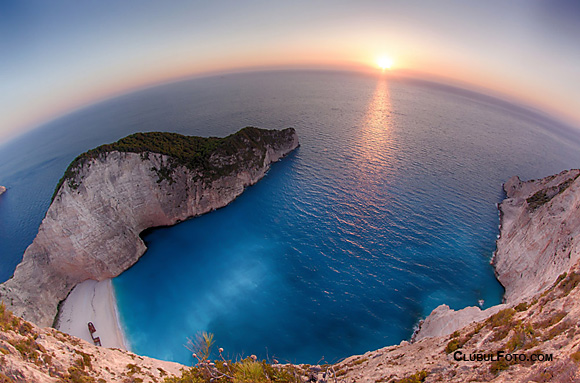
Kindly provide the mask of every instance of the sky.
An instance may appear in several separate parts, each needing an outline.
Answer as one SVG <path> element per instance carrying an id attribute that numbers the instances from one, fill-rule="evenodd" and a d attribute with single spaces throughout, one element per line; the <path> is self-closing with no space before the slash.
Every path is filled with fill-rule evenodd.
<path id="1" fill-rule="evenodd" d="M 99 1 L 53 0 L 0 0 L 0 143 L 83 106 L 140 88 L 184 78 L 250 70 L 291 69 L 340 69 L 371 72 L 383 75 L 376 61 L 388 57 L 394 64 L 387 75 L 411 75 L 482 90 L 538 108 L 580 129 L 580 0 L 529 0 L 443 1 L 385 0 L 378 1 L 310 0 L 274 1 L 270 0 L 154 1 L 149 0 Z"/>

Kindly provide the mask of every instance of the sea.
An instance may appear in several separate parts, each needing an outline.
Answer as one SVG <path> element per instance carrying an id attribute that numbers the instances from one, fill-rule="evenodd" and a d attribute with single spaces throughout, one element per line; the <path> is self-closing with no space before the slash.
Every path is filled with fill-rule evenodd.
<path id="1" fill-rule="evenodd" d="M 0 282 L 9 279 L 31 241 L 49 205 L 54 188 L 70 161 L 86 150 L 136 132 L 165 131 L 191 135 L 224 137 L 248 125 L 271 129 L 296 128 L 301 147 L 271 167 L 267 175 L 228 206 L 174 226 L 147 230 L 142 236 L 149 249 L 134 266 L 113 280 L 121 324 L 132 352 L 191 365 L 195 362 L 187 345 L 203 332 L 214 333 L 215 347 L 224 348 L 224 356 L 235 360 L 253 354 L 262 359 L 314 364 L 330 362 L 408 340 L 421 319 L 442 303 L 456 310 L 472 305 L 486 308 L 501 302 L 503 291 L 490 264 L 499 230 L 498 204 L 505 196 L 501 184 L 514 175 L 530 180 L 580 166 L 580 133 L 537 110 L 464 89 L 415 79 L 344 72 L 298 71 L 247 73 L 192 79 L 150 88 L 101 102 L 50 122 L 0 147 L 0 183 L 9 189 L 0 199 Z"/>

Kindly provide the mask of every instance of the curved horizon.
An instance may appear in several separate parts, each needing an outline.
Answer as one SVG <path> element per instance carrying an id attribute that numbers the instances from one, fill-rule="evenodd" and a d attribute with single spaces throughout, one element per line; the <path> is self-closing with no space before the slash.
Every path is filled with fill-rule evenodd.
<path id="1" fill-rule="evenodd" d="M 181 82 L 192 81 L 200 79 L 232 75 L 240 75 L 248 73 L 318 72 L 343 72 L 375 77 L 379 80 L 382 76 L 394 81 L 401 80 L 419 81 L 450 88 L 446 91 L 456 90 L 466 91 L 473 96 L 477 95 L 487 97 L 517 107 L 533 115 L 539 116 L 552 122 L 557 123 L 575 133 L 580 133 L 580 121 L 577 127 L 573 121 L 567 120 L 565 116 L 558 115 L 556 111 L 544 108 L 540 105 L 535 105 L 523 99 L 519 99 L 509 94 L 505 94 L 489 89 L 451 79 L 431 75 L 424 73 L 401 70 L 395 70 L 384 73 L 372 68 L 359 67 L 355 69 L 342 67 L 312 67 L 305 67 L 259 68 L 260 67 L 240 68 L 229 70 L 217 71 L 194 74 L 139 85 L 107 94 L 78 105 L 72 106 L 46 117 L 42 117 L 39 121 L 20 127 L 21 129 L 18 133 L 5 136 L 0 135 L 0 146 L 4 146 L 26 134 L 42 128 L 60 119 L 100 104 L 112 101 L 117 98 L 127 96 L 154 88 Z"/>
<path id="2" fill-rule="evenodd" d="M 169 3 L 130 0 L 122 3 L 86 4 L 45 3 L 40 1 L 0 4 L 0 43 L 4 53 L 0 68 L 3 90 L 0 94 L 0 143 L 82 107 L 144 88 L 193 77 L 204 77 L 216 74 L 263 70 L 307 69 L 347 70 L 381 74 L 380 61 L 389 63 L 392 73 L 412 74 L 463 87 L 474 88 L 542 110 L 576 129 L 580 128 L 578 63 L 580 59 L 580 49 L 575 38 L 580 30 L 580 24 L 574 16 L 580 11 L 579 4 L 570 0 L 515 2 L 506 3 L 496 0 L 480 3 L 451 2 L 444 4 L 369 1 L 362 4 L 322 1 L 314 3 L 303 0 L 285 4 L 251 0 L 243 4 L 230 0 L 212 3 L 180 1 Z"/>

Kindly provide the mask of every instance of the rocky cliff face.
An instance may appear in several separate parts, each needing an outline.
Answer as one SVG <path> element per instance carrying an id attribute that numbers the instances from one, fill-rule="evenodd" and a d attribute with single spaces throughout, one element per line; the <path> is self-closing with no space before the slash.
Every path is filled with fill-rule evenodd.
<path id="1" fill-rule="evenodd" d="M 406 377 L 428 381 L 470 381 L 525 382 L 580 381 L 580 291 L 577 287 L 580 283 L 580 170 L 570 170 L 543 179 L 524 182 L 513 176 L 504 186 L 507 197 L 499 206 L 501 217 L 500 236 L 492 263 L 495 268 L 498 279 L 505 288 L 505 303 L 483 311 L 474 306 L 455 311 L 444 305 L 439 306 L 427 317 L 411 345 L 407 342 L 358 356 L 354 356 L 335 366 L 346 380 L 361 382 L 392 381 Z M 497 359 L 498 351 L 507 354 L 517 354 L 519 359 Z M 532 361 L 532 355 L 545 355 L 545 361 Z M 487 355 L 487 360 L 471 360 L 478 356 Z M 489 360 L 491 354 L 496 360 Z"/>
<path id="2" fill-rule="evenodd" d="M 569 270 L 580 258 L 580 182 L 578 178 L 580 170 L 571 170 L 539 180 L 523 182 L 517 177 L 512 177 L 504 186 L 508 198 L 500 204 L 501 220 L 501 233 L 497 245 L 497 253 L 492 261 L 499 281 L 505 288 L 505 302 L 513 303 L 530 298 L 552 285 L 559 275 Z"/>
<path id="3" fill-rule="evenodd" d="M 213 152 L 206 157 L 205 164 L 211 171 L 183 165 L 169 155 L 147 151 L 135 152 L 109 151 L 88 157 L 72 170 L 66 170 L 70 177 L 62 182 L 33 242 L 27 249 L 12 278 L 0 286 L 0 297 L 12 312 L 41 326 L 52 326 L 59 304 L 76 284 L 88 279 L 101 280 L 117 276 L 136 262 L 147 249 L 138 234 L 147 228 L 170 225 L 227 205 L 243 192 L 244 188 L 255 183 L 264 176 L 271 164 L 298 147 L 298 138 L 294 129 L 278 131 L 247 128 L 237 133 L 231 145 Z"/>
<path id="4" fill-rule="evenodd" d="M 507 198 L 499 205 L 500 215 L 500 237 L 497 242 L 497 248 L 492 261 L 498 279 L 505 289 L 504 301 L 506 305 L 499 305 L 483 311 L 476 307 L 469 307 L 455 312 L 445 305 L 438 306 L 426 319 L 414 339 L 418 340 L 428 337 L 447 335 L 473 322 L 485 319 L 502 309 L 534 296 L 550 287 L 561 274 L 568 271 L 580 258 L 580 181 L 577 180 L 580 174 L 580 170 L 569 170 L 543 179 L 524 182 L 514 176 L 503 185 Z"/>
<path id="5" fill-rule="evenodd" d="M 515 176 L 503 186 L 508 196 L 501 205 L 501 229 L 493 262 L 499 279 L 506 289 L 506 303 L 483 311 L 473 307 L 454 311 L 445 306 L 438 307 L 426 321 L 417 340 L 351 357 L 330 367 L 299 366 L 309 376 L 299 376 L 294 380 L 355 382 L 438 381 L 461 382 L 471 381 L 518 382 L 580 382 L 580 249 L 578 243 L 580 196 L 579 170 L 571 170 L 540 180 L 523 182 Z M 140 164 L 160 166 L 168 159 L 153 154 L 147 161 L 130 153 L 112 153 L 106 159 L 93 161 L 81 174 L 83 183 L 76 190 L 64 185 L 50 209 L 67 201 L 66 209 L 54 213 L 65 214 L 70 210 L 79 211 L 81 217 L 104 217 L 115 230 L 102 229 L 102 243 L 90 245 L 97 249 L 109 243 L 125 243 L 115 238 L 132 238 L 134 251 L 140 252 L 138 231 L 123 231 L 117 221 L 125 217 L 125 204 L 118 198 L 95 192 L 101 190 L 133 196 L 139 207 L 126 221 L 138 227 L 153 216 L 160 222 L 180 220 L 174 212 L 186 207 L 193 215 L 209 209 L 211 204 L 202 200 L 222 201 L 219 196 L 235 194 L 237 189 L 225 177 L 195 190 L 192 178 L 175 173 L 176 181 L 192 182 L 188 193 L 173 189 L 175 183 L 158 183 Z M 137 366 L 143 365 L 138 379 L 157 381 L 168 374 L 179 374 L 177 366 L 136 356 L 119 350 L 104 350 L 51 329 L 44 330 L 9 317 L 0 309 L 0 377 L 0 379 L 51 381 L 70 378 L 74 374 L 121 381 L 136 375 Z M 80 253 L 78 265 L 58 253 L 45 258 L 42 253 L 28 253 L 26 261 L 33 265 L 46 265 L 44 269 L 54 274 L 53 283 L 66 271 L 79 276 L 114 273 L 113 266 L 88 253 Z M 72 223 L 56 222 L 49 213 L 42 226 L 57 227 L 65 234 L 61 243 L 77 250 L 93 242 L 85 236 L 76 234 L 75 225 L 90 225 L 83 219 L 70 218 Z M 198 197 L 169 202 L 166 193 Z M 109 262 L 122 264 L 114 248 L 110 248 Z M 287 150 L 297 145 L 293 131 L 288 137 Z M 28 298 L 22 298 L 22 302 L 40 304 L 30 291 Z M 90 209 L 83 209 L 76 205 L 91 199 Z M 252 182 L 250 170 L 239 182 Z M 142 181 L 143 174 L 148 174 L 153 181 Z M 1 290 L 10 297 L 9 285 Z M 113 219 L 113 212 L 124 213 Z M 143 182 L 135 189 L 137 178 Z M 43 278 L 32 272 L 31 278 Z M 212 188 L 220 186 L 222 194 Z M 215 192 L 210 199 L 207 190 Z M 93 180 L 93 171 L 100 176 Z M 53 259 L 63 263 L 55 266 Z M 133 180 L 124 182 L 125 176 Z M 140 210 L 151 212 L 145 215 Z"/>

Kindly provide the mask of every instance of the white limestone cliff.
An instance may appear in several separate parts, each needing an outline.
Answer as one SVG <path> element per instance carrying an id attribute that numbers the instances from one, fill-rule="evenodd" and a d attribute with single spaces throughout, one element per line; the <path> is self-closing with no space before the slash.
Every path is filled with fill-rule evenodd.
<path id="1" fill-rule="evenodd" d="M 434 337 L 445 336 L 474 322 L 478 322 L 486 319 L 499 311 L 508 307 L 507 305 L 503 304 L 493 306 L 483 311 L 478 307 L 474 306 L 470 306 L 460 310 L 453 310 L 447 304 L 442 304 L 433 310 L 430 314 L 421 324 L 419 331 L 413 336 L 412 341 L 415 342 L 425 338 Z"/>
<path id="2" fill-rule="evenodd" d="M 500 237 L 497 242 L 497 251 L 492 261 L 498 279 L 505 288 L 504 302 L 515 303 L 527 299 L 551 286 L 560 274 L 568 271 L 580 258 L 580 182 L 578 178 L 580 170 L 575 169 L 538 180 L 523 182 L 517 177 L 513 177 L 503 186 L 508 196 L 500 205 L 501 219 Z"/>
<path id="3" fill-rule="evenodd" d="M 498 280 L 505 287 L 504 304 L 495 306 L 483 311 L 476 307 L 469 307 L 456 311 L 451 309 L 446 305 L 440 305 L 427 317 L 414 337 L 415 341 L 428 337 L 447 335 L 471 323 L 483 320 L 500 310 L 530 298 L 552 286 L 561 274 L 567 272 L 580 258 L 580 179 L 580 170 L 574 169 L 541 179 L 523 182 L 517 177 L 510 178 L 504 185 L 507 198 L 499 205 L 500 215 L 500 235 L 492 262 Z"/>
<path id="4" fill-rule="evenodd" d="M 12 278 L 0 286 L 0 299 L 17 315 L 42 327 L 52 325 L 60 302 L 65 299 L 76 284 L 88 279 L 100 280 L 115 277 L 133 265 L 147 249 L 139 234 L 147 228 L 171 225 L 225 206 L 242 193 L 246 187 L 255 183 L 265 175 L 271 164 L 299 146 L 296 131 L 291 128 L 280 131 L 251 129 L 256 132 L 251 140 L 244 138 L 237 143 L 236 151 L 212 155 L 209 160 L 214 168 L 227 170 L 218 177 L 209 178 L 185 166 L 174 166 L 170 179 L 161 179 L 156 169 L 167 167 L 173 160 L 166 155 L 151 152 L 146 155 L 137 153 L 113 151 L 90 159 L 81 165 L 70 182 L 63 182 L 47 212 L 36 237 L 25 253 Z"/>
<path id="5" fill-rule="evenodd" d="M 580 259 L 577 243 L 579 197 L 578 170 L 571 170 L 542 180 L 522 182 L 516 176 L 504 185 L 507 197 L 501 205 L 501 235 L 493 262 L 498 271 L 498 278 L 506 288 L 506 303 L 483 311 L 475 307 L 454 311 L 443 305 L 435 309 L 420 331 L 433 331 L 430 336 L 424 336 L 412 343 L 406 342 L 350 357 L 336 364 L 323 366 L 300 366 L 298 380 L 324 382 L 332 381 L 357 382 L 417 381 L 480 382 L 571 382 L 580 380 Z M 17 381 L 55 382 L 73 375 L 75 368 L 90 377 L 111 381 L 125 381 L 132 377 L 155 381 L 171 375 L 180 375 L 181 366 L 138 356 L 119 350 L 107 350 L 50 329 L 39 329 L 3 316 L 10 329 L 0 332 L 0 373 Z M 482 360 L 472 359 L 472 355 L 499 355 L 500 351 L 506 355 L 525 355 L 526 361 L 511 359 Z M 32 347 L 16 349 L 16 342 L 26 342 Z M 544 355 L 545 359 L 531 360 L 530 355 Z M 28 348 L 39 354 L 32 359 Z M 83 359 L 88 359 L 93 367 L 86 367 Z M 138 372 L 134 365 L 141 366 Z"/>

